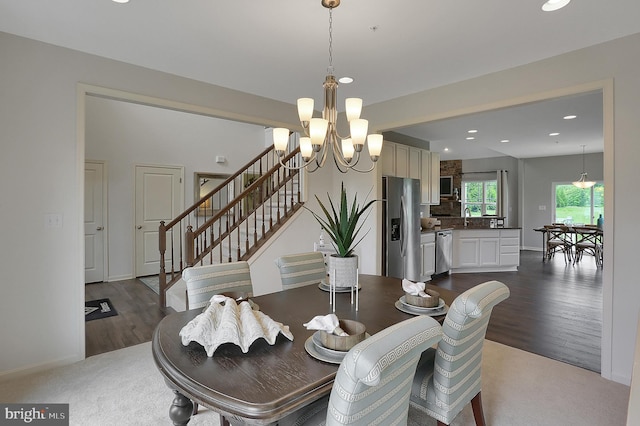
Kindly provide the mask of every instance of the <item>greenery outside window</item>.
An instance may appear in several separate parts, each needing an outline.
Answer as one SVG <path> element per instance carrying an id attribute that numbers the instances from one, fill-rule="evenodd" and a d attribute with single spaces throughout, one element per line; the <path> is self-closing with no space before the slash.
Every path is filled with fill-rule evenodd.
<path id="1" fill-rule="evenodd" d="M 600 214 L 604 216 L 604 187 L 603 182 L 598 182 L 591 188 L 580 189 L 569 183 L 554 183 L 554 205 L 555 207 L 553 216 L 555 223 L 578 224 L 597 224 L 597 220 Z"/>
<path id="2" fill-rule="evenodd" d="M 485 215 L 496 215 L 497 209 L 497 180 L 486 180 L 464 181 L 463 186 L 462 202 L 463 210 L 469 208 L 471 216 L 479 217 Z"/>

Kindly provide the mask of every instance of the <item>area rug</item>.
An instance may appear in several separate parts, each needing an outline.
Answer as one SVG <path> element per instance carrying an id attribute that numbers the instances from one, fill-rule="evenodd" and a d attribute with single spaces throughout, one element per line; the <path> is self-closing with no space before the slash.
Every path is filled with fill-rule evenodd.
<path id="1" fill-rule="evenodd" d="M 108 298 L 100 299 L 88 301 L 85 302 L 85 321 L 89 321 L 104 318 L 118 315 L 112 304 Z"/>
<path id="2" fill-rule="evenodd" d="M 157 294 L 159 294 L 159 277 L 156 275 L 152 276 L 140 277 L 138 279 L 141 281 L 149 288 Z"/>

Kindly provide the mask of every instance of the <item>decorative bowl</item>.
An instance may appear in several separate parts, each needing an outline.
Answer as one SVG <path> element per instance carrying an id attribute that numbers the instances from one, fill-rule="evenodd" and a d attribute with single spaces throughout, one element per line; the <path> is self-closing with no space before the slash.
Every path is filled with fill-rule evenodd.
<path id="1" fill-rule="evenodd" d="M 435 227 L 433 226 L 436 226 L 438 220 L 437 218 L 433 218 L 429 217 L 431 218 L 421 218 L 420 221 L 422 230 L 423 229 L 431 229 Z"/>
<path id="2" fill-rule="evenodd" d="M 427 308 L 437 307 L 439 304 L 439 293 L 433 290 L 429 289 L 425 289 L 425 293 L 427 294 L 427 297 L 416 295 L 412 295 L 408 293 L 405 293 L 405 299 L 407 303 L 416 306 Z"/>
<path id="3" fill-rule="evenodd" d="M 322 345 L 330 349 L 341 351 L 347 351 L 357 344 L 365 339 L 366 329 L 365 325 L 359 322 L 351 320 L 339 320 L 339 327 L 349 335 L 347 336 L 340 336 L 320 330 L 320 336 Z"/>

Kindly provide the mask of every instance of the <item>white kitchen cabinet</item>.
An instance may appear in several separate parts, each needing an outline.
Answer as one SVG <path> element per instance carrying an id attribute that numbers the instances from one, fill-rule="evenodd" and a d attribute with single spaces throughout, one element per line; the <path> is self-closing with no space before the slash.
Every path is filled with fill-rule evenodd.
<path id="1" fill-rule="evenodd" d="M 440 153 L 436 152 L 430 152 L 430 161 L 431 159 L 429 174 L 429 187 L 430 193 L 427 202 L 423 197 L 423 203 L 438 204 L 440 203 Z"/>
<path id="2" fill-rule="evenodd" d="M 385 140 L 380 160 L 382 171 L 382 175 L 390 176 L 415 178 L 421 180 L 421 204 L 439 204 L 440 200 L 439 186 L 440 164 L 440 157 L 439 153 L 433 153 L 427 150 L 386 141 Z"/>
<path id="3" fill-rule="evenodd" d="M 409 147 L 405 145 L 396 144 L 395 149 L 395 176 L 405 178 L 410 177 L 409 172 Z"/>
<path id="4" fill-rule="evenodd" d="M 500 266 L 519 266 L 520 238 L 520 229 L 502 229 L 500 232 Z"/>
<path id="5" fill-rule="evenodd" d="M 424 150 L 418 148 L 410 147 L 408 151 L 408 177 L 416 179 L 422 180 L 422 156 L 421 154 Z"/>
<path id="6" fill-rule="evenodd" d="M 519 229 L 462 229 L 453 231 L 453 261 L 452 272 L 479 272 L 502 271 L 516 271 L 519 264 Z"/>
<path id="7" fill-rule="evenodd" d="M 421 253 L 421 281 L 425 282 L 431 280 L 431 276 L 435 273 L 435 232 L 421 233 L 420 243 Z"/>

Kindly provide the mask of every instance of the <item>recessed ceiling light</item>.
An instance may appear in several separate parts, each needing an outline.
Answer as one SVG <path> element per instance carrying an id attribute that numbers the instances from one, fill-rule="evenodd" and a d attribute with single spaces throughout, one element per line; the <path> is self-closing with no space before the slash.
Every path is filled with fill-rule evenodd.
<path id="1" fill-rule="evenodd" d="M 578 117 L 575 115 L 566 115 L 568 116 L 564 116 L 563 119 L 568 120 L 574 119 Z"/>
<path id="2" fill-rule="evenodd" d="M 447 152 L 449 151 L 449 148 L 444 148 L 444 151 Z"/>
<path id="3" fill-rule="evenodd" d="M 477 133 L 478 131 L 479 130 L 471 129 L 473 130 L 468 130 L 468 133 Z"/>
<path id="4" fill-rule="evenodd" d="M 349 77 L 340 77 L 338 81 L 343 84 L 349 84 L 353 82 L 354 81 L 353 78 Z"/>
<path id="5" fill-rule="evenodd" d="M 130 1 L 128 0 L 111 0 L 114 2 L 124 4 L 124 3 L 128 3 Z"/>
<path id="6" fill-rule="evenodd" d="M 472 137 L 467 137 L 466 140 L 473 140 L 476 138 Z"/>
<path id="7" fill-rule="evenodd" d="M 557 136 L 561 133 L 555 132 L 554 133 L 550 133 L 549 136 Z"/>
<path id="8" fill-rule="evenodd" d="M 504 139 L 499 142 L 503 143 L 507 143 L 511 141 L 507 139 L 506 139 Z"/>
<path id="9" fill-rule="evenodd" d="M 569 4 L 571 0 L 547 0 L 542 6 L 542 10 L 546 12 L 559 10 L 560 9 L 564 7 L 568 4 Z"/>

